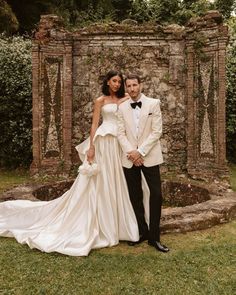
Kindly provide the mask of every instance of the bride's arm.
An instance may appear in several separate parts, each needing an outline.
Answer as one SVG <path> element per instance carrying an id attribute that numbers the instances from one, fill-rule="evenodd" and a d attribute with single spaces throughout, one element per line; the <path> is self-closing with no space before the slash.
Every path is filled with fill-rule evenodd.
<path id="1" fill-rule="evenodd" d="M 92 122 L 90 133 L 90 145 L 89 149 L 87 153 L 87 159 L 90 164 L 93 160 L 95 155 L 95 148 L 93 143 L 93 139 L 95 135 L 96 131 L 98 127 L 100 117 L 101 109 L 101 108 L 104 103 L 104 97 L 100 97 L 95 100 L 93 113 Z"/>

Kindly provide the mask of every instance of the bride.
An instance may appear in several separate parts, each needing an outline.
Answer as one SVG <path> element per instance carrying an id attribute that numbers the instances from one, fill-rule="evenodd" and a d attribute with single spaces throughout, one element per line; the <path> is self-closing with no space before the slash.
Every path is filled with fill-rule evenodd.
<path id="1" fill-rule="evenodd" d="M 123 77 L 118 71 L 109 71 L 104 79 L 102 89 L 103 95 L 95 100 L 90 138 L 85 141 L 76 148 L 83 162 L 80 171 L 71 188 L 59 198 L 51 201 L 38 201 L 34 202 L 25 200 L 7 201 L 0 204 L 0 236 L 7 237 L 14 237 L 20 244 L 27 244 L 31 248 L 36 248 L 44 252 L 57 252 L 68 255 L 77 256 L 86 256 L 93 249 L 117 245 L 120 240 L 137 241 L 139 237 L 138 227 L 128 193 L 126 182 L 124 177 L 120 158 L 121 152 L 117 139 L 117 119 L 116 115 L 119 104 L 129 98 L 125 95 Z M 101 114 L 104 121 L 98 127 Z"/>

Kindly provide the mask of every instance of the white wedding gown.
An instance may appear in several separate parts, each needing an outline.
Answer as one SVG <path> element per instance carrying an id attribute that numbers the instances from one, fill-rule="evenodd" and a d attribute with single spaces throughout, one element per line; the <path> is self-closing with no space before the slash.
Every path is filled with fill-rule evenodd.
<path id="1" fill-rule="evenodd" d="M 36 201 L 36 202 L 24 200 L 8 201 L 0 203 L 0 236 L 9 237 L 14 237 L 19 243 L 28 244 L 30 248 L 36 248 L 44 252 L 59 252 L 67 255 L 78 256 L 84 256 L 88 255 L 91 249 L 113 246 L 118 244 L 119 240 L 137 241 L 139 237 L 137 222 L 130 202 L 125 178 L 123 174 L 120 155 L 121 151 L 117 139 L 117 104 L 107 104 L 102 107 L 103 122 L 99 127 L 94 138 L 96 161 L 100 170 L 96 175 L 90 176 L 79 173 L 71 188 L 59 198 L 51 201 Z M 77 147 L 80 157 L 84 158 L 89 144 L 89 139 Z"/>

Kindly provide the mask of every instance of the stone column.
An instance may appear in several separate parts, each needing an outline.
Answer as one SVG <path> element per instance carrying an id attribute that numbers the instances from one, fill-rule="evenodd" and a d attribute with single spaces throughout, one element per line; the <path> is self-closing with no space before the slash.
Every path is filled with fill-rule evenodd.
<path id="1" fill-rule="evenodd" d="M 193 177 L 203 179 L 207 179 L 217 177 L 228 177 L 228 171 L 226 163 L 225 130 L 225 83 L 226 85 L 225 69 L 226 47 L 228 38 L 227 27 L 222 24 L 221 15 L 217 12 L 210 12 L 199 22 L 194 23 L 195 30 L 187 36 L 186 50 L 187 54 L 187 65 L 188 69 L 187 76 L 187 138 L 188 145 L 187 158 L 187 169 L 189 174 Z"/>
<path id="2" fill-rule="evenodd" d="M 31 172 L 36 173 L 41 171 L 54 172 L 56 171 L 61 174 L 68 173 L 71 167 L 72 115 L 72 41 L 64 36 L 63 31 L 60 35 L 60 25 L 59 18 L 54 16 L 49 15 L 47 16 L 42 16 L 38 31 L 35 36 L 33 44 L 32 58 L 33 72 L 33 162 L 31 166 Z M 56 27 L 57 36 L 53 36 Z"/>
<path id="3" fill-rule="evenodd" d="M 39 113 L 40 115 L 39 95 L 40 97 L 39 90 L 39 77 L 40 61 L 39 46 L 38 44 L 33 42 L 32 51 L 32 98 L 33 96 L 32 106 L 33 114 L 32 112 L 33 120 L 32 124 L 33 126 L 33 161 L 31 165 L 31 173 L 34 174 L 38 172 L 40 165 L 40 144 L 39 146 L 40 140 L 40 128 L 41 128 L 39 120 L 40 120 Z"/>

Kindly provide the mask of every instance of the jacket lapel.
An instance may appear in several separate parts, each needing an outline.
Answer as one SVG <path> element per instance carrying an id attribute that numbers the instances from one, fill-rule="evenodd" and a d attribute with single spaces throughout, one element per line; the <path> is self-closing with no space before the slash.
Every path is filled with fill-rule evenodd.
<path id="1" fill-rule="evenodd" d="M 149 105 L 147 100 L 145 96 L 145 95 L 142 94 L 141 101 L 142 101 L 142 105 L 140 114 L 139 125 L 138 138 L 140 137 L 144 129 L 149 112 Z"/>
<path id="2" fill-rule="evenodd" d="M 127 105 L 126 110 L 127 108 L 126 116 L 126 120 L 129 126 L 129 127 L 133 134 L 134 138 L 136 138 L 135 122 L 134 121 L 133 114 L 133 110 L 130 104 L 132 102 L 130 98 L 127 102 Z"/>

